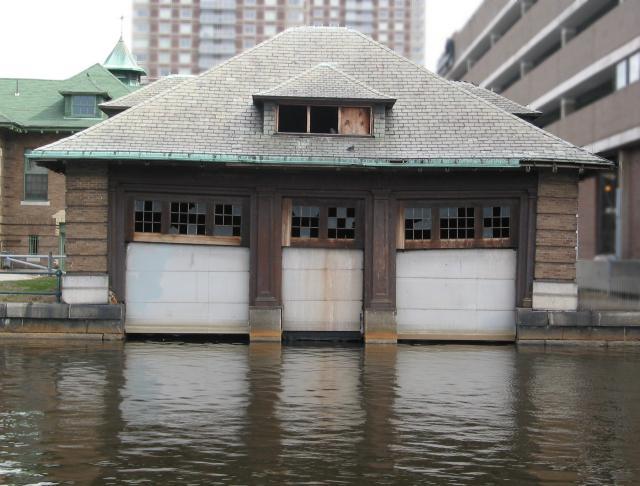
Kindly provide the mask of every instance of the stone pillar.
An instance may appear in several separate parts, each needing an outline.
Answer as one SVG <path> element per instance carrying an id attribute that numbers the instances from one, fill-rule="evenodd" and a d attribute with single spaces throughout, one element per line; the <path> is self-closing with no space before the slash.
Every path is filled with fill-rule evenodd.
<path id="1" fill-rule="evenodd" d="M 536 243 L 532 309 L 547 310 L 577 310 L 576 260 L 577 227 L 578 174 L 576 170 L 567 170 L 555 173 L 548 170 L 539 172 L 537 212 L 536 219 Z"/>
<path id="2" fill-rule="evenodd" d="M 101 304 L 108 303 L 109 278 L 107 273 L 108 243 L 108 205 L 109 201 L 108 190 L 109 182 L 107 164 L 99 162 L 70 162 L 66 171 L 66 229 L 67 233 L 66 246 L 67 261 L 66 266 L 67 273 L 63 278 L 63 302 L 74 304 Z"/>
<path id="3" fill-rule="evenodd" d="M 263 341 L 280 341 L 282 334 L 282 315 L 281 292 L 282 267 L 281 214 L 281 201 L 273 192 L 265 191 L 259 191 L 254 197 L 252 203 L 251 234 L 251 289 L 249 317 L 250 340 L 254 342 Z"/>
<path id="4" fill-rule="evenodd" d="M 395 256 L 395 206 L 388 191 L 375 191 L 369 205 L 368 203 L 365 233 L 365 299 L 364 322 L 364 338 L 366 343 L 397 343 L 397 327 L 395 315 Z"/>

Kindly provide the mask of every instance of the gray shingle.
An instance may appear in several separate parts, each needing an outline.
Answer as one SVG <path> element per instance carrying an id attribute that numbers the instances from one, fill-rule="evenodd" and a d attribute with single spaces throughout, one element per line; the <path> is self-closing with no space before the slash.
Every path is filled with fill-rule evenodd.
<path id="1" fill-rule="evenodd" d="M 122 152 L 141 151 L 178 156 L 193 154 L 269 157 L 355 159 L 518 159 L 522 161 L 547 161 L 582 164 L 606 164 L 604 160 L 542 130 L 415 64 L 362 34 L 349 29 L 332 27 L 301 27 L 290 29 L 212 69 L 91 128 L 42 148 L 64 157 L 64 151 Z M 285 80 L 298 76 L 321 63 L 329 63 L 337 69 L 374 90 L 396 99 L 395 105 L 386 112 L 384 137 L 332 137 L 308 135 L 264 134 L 261 108 L 253 102 L 252 95 L 275 88 Z"/>
<path id="2" fill-rule="evenodd" d="M 531 109 L 485 88 L 480 87 L 468 82 L 462 81 L 455 81 L 456 84 L 462 88 L 478 97 L 483 99 L 514 115 L 536 117 L 541 115 L 542 113 L 536 110 Z"/>

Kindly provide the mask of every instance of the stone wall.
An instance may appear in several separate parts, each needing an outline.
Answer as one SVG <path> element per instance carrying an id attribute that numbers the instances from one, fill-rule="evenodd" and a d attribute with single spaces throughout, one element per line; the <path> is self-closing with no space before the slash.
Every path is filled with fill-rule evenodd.
<path id="1" fill-rule="evenodd" d="M 69 164 L 66 175 L 67 233 L 67 272 L 72 273 L 94 273 L 107 274 L 107 258 L 108 244 L 107 240 L 108 218 L 108 169 L 106 165 L 98 162 L 76 163 Z"/>
<path id="2" fill-rule="evenodd" d="M 62 134 L 41 134 L 4 132 L 0 158 L 0 222 L 0 246 L 2 250 L 25 255 L 28 251 L 28 235 L 39 235 L 39 254 L 51 252 L 58 254 L 59 244 L 55 215 L 60 215 L 65 209 L 65 183 L 63 175 L 49 171 L 48 184 L 49 201 L 33 203 L 24 201 L 24 150 L 32 150 L 62 138 Z"/>
<path id="3" fill-rule="evenodd" d="M 536 227 L 536 245 L 534 271 L 533 307 L 539 309 L 562 310 L 573 310 L 577 309 L 576 264 L 578 183 L 578 174 L 576 170 L 554 172 L 542 171 L 539 175 Z"/>

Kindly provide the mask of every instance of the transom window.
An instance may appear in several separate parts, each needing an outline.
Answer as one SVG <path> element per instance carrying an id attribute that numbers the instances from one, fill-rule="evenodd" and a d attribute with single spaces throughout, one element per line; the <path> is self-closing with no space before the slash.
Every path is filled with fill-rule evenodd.
<path id="1" fill-rule="evenodd" d="M 206 235 L 206 204 L 195 203 L 191 202 L 171 202 L 170 211 L 170 227 L 169 232 L 173 234 Z"/>
<path id="2" fill-rule="evenodd" d="M 71 115 L 75 117 L 96 117 L 97 103 L 95 95 L 73 95 L 71 98 Z"/>
<path id="3" fill-rule="evenodd" d="M 440 219 L 440 239 L 465 239 L 474 238 L 475 230 L 475 207 L 446 207 L 440 209 L 439 213 Z"/>
<path id="4" fill-rule="evenodd" d="M 355 231 L 356 219 L 355 215 L 356 211 L 355 207 L 328 207 L 328 239 L 355 239 Z"/>
<path id="5" fill-rule="evenodd" d="M 510 234 L 510 208 L 507 206 L 492 206 L 483 208 L 483 238 L 509 238 Z"/>
<path id="6" fill-rule="evenodd" d="M 316 206 L 294 206 L 292 209 L 291 236 L 295 238 L 319 238 L 320 224 L 320 208 Z"/>
<path id="7" fill-rule="evenodd" d="M 301 133 L 335 135 L 371 135 L 371 107 L 359 107 L 312 105 L 288 105 L 280 104 L 278 108 L 277 130 L 281 133 Z"/>
<path id="8" fill-rule="evenodd" d="M 214 209 L 214 223 L 213 234 L 216 236 L 241 236 L 241 231 L 242 210 L 241 206 L 232 204 L 215 204 Z"/>
<path id="9" fill-rule="evenodd" d="M 400 202 L 399 218 L 397 230 L 397 248 L 404 249 L 439 248 L 512 247 L 516 245 L 516 238 L 512 229 L 515 201 L 497 201 L 490 203 L 479 201 L 460 201 L 452 202 L 440 201 L 415 203 L 408 201 L 404 203 Z"/>
<path id="10" fill-rule="evenodd" d="M 404 215 L 405 221 L 404 228 L 405 240 L 431 240 L 431 235 L 432 223 L 431 208 L 405 208 Z"/>
<path id="11" fill-rule="evenodd" d="M 131 238 L 135 241 L 188 243 L 199 244 L 216 244 L 233 245 L 248 244 L 247 235 L 243 223 L 248 219 L 244 217 L 245 206 L 241 200 L 207 199 L 194 200 L 182 199 L 171 199 L 167 196 L 156 198 L 140 198 L 132 201 L 133 221 Z"/>
<path id="12" fill-rule="evenodd" d="M 360 243 L 360 229 L 357 222 L 360 217 L 360 206 L 356 202 L 342 201 L 327 202 L 316 200 L 306 200 L 292 201 L 288 199 L 284 202 L 284 209 L 283 220 L 289 224 L 283 237 L 285 246 L 340 247 L 350 248 L 357 247 Z"/>
<path id="13" fill-rule="evenodd" d="M 156 200 L 135 200 L 134 229 L 136 232 L 155 233 L 160 233 L 161 231 L 162 209 L 161 202 Z"/>

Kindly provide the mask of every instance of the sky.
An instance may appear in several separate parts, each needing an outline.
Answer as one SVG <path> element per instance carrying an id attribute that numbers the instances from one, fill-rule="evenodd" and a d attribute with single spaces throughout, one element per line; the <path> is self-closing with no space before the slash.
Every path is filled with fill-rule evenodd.
<path id="1" fill-rule="evenodd" d="M 64 79 L 96 63 L 104 61 L 119 38 L 121 26 L 120 16 L 124 16 L 123 33 L 126 43 L 131 47 L 131 0 L 0 0 L 0 77 Z M 463 25 L 473 13 L 482 0 L 426 0 L 426 67 L 435 71 L 437 59 L 443 51 L 446 38 Z"/>

